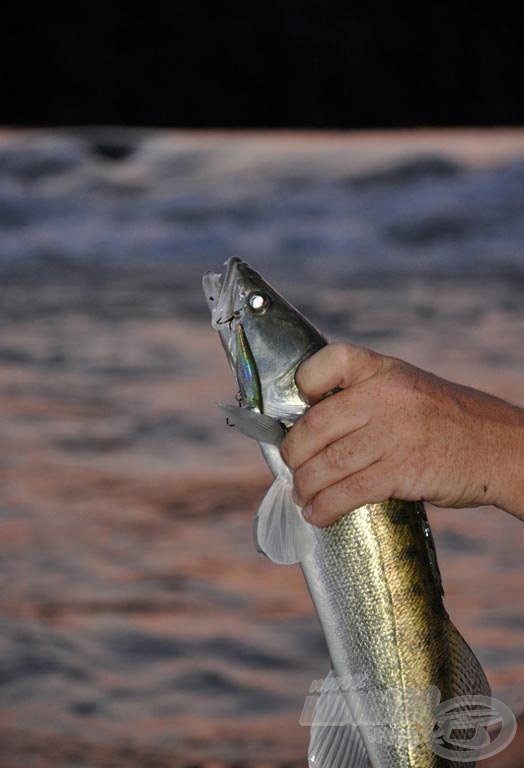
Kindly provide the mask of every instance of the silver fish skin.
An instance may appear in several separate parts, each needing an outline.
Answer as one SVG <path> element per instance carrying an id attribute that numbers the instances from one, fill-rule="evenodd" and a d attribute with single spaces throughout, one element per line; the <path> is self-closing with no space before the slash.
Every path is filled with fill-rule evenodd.
<path id="1" fill-rule="evenodd" d="M 433 733 L 436 703 L 458 696 L 490 694 L 489 686 L 477 658 L 451 622 L 443 604 L 441 583 L 433 542 L 423 505 L 388 499 L 380 504 L 368 504 L 346 515 L 327 528 L 319 529 L 304 522 L 299 512 L 288 525 L 290 539 L 297 536 L 301 543 L 289 548 L 300 564 L 324 633 L 332 663 L 332 675 L 343 681 L 359 680 L 358 690 L 350 690 L 335 706 L 346 725 L 334 729 L 317 722 L 312 729 L 308 765 L 323 768 L 365 768 L 369 761 L 374 768 L 440 768 L 475 764 L 475 751 L 468 751 L 468 764 L 457 746 L 457 760 L 437 754 Z M 276 479 L 258 514 L 258 527 L 263 507 L 269 531 L 263 549 L 270 558 L 284 528 L 282 514 L 294 515 L 290 496 L 293 477 L 280 456 L 278 429 L 290 428 L 308 407 L 296 387 L 295 374 L 300 363 L 327 343 L 325 337 L 247 263 L 235 256 L 226 262 L 226 274 L 206 273 L 202 286 L 212 317 L 212 326 L 218 331 L 233 373 L 238 371 L 238 326 L 249 345 L 250 365 L 256 367 L 261 391 L 260 413 L 278 423 L 274 439 L 261 432 L 259 442 L 266 461 Z M 244 433 L 256 438 L 257 429 L 248 423 L 254 414 L 241 407 Z M 270 506 L 284 510 L 273 524 Z M 294 562 L 285 546 L 282 562 Z M 323 705 L 329 708 L 334 700 L 324 693 Z"/>

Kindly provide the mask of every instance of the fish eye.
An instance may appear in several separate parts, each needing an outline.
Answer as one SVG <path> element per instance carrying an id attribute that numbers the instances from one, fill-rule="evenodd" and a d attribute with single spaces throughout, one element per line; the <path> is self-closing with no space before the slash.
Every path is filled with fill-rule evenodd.
<path id="1" fill-rule="evenodd" d="M 271 304 L 271 300 L 266 294 L 258 292 L 254 292 L 249 295 L 248 300 L 248 304 L 255 314 L 260 315 L 264 314 L 269 308 Z"/>

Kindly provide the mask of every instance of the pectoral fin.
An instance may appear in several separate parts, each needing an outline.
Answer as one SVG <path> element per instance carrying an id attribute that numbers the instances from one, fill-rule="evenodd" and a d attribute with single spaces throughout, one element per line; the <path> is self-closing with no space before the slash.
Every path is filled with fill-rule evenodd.
<path id="1" fill-rule="evenodd" d="M 313 527 L 304 520 L 300 509 L 293 501 L 291 494 L 291 486 L 290 479 L 284 475 L 279 475 L 274 481 L 260 505 L 255 520 L 255 541 L 258 549 L 274 562 L 282 564 L 292 564 L 303 560 L 312 549 L 315 543 L 315 537 Z"/>
<path id="2" fill-rule="evenodd" d="M 333 690 L 329 685 L 324 687 L 317 700 L 314 717 L 311 727 L 308 755 L 308 768 L 368 768 L 368 754 L 358 728 L 352 724 L 352 717 L 346 697 L 340 690 Z M 332 670 L 327 677 L 326 682 L 334 677 Z"/>

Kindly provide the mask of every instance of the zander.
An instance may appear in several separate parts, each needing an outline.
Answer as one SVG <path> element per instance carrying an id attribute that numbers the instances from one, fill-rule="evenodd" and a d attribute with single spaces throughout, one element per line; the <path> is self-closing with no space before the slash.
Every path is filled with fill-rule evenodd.
<path id="1" fill-rule="evenodd" d="M 333 691 L 338 686 L 326 685 L 318 700 L 310 738 L 309 765 L 322 768 L 366 768 L 369 760 L 374 768 L 437 768 L 474 763 L 475 753 L 456 747 L 456 760 L 443 757 L 435 751 L 435 705 L 456 697 L 491 694 L 479 661 L 451 622 L 442 602 L 443 593 L 433 541 L 423 504 L 389 499 L 382 503 L 364 505 L 323 530 L 308 524 L 291 498 L 292 474 L 280 456 L 279 445 L 285 433 L 308 408 L 297 388 L 294 375 L 301 362 L 328 342 L 306 319 L 245 262 L 234 256 L 226 262 L 225 276 L 210 272 L 203 277 L 203 288 L 212 317 L 212 327 L 218 331 L 239 389 L 237 406 L 222 406 L 229 418 L 243 433 L 258 441 L 275 480 L 261 504 L 254 524 L 257 547 L 276 563 L 300 563 L 327 642 L 333 668 L 326 679 L 359 680 L 358 690 Z"/>

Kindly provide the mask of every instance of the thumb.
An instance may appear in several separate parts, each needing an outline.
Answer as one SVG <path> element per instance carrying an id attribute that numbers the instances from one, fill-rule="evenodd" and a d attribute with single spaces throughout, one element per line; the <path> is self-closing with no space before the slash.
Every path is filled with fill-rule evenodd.
<path id="1" fill-rule="evenodd" d="M 322 348 L 302 363 L 298 368 L 295 379 L 300 392 L 312 403 L 322 398 L 327 393 L 336 388 L 346 388 L 362 382 L 372 377 L 381 369 L 385 359 L 382 355 L 366 348 L 343 343 L 331 343 Z"/>

